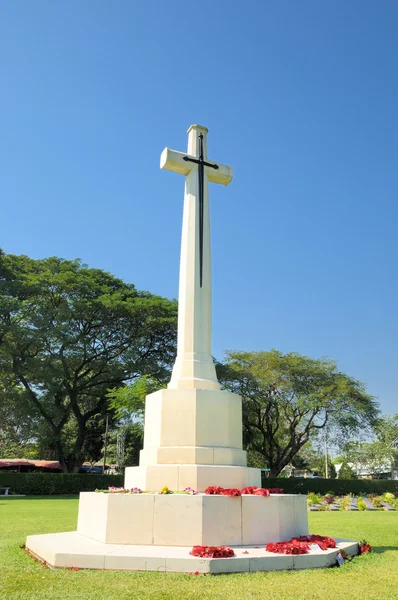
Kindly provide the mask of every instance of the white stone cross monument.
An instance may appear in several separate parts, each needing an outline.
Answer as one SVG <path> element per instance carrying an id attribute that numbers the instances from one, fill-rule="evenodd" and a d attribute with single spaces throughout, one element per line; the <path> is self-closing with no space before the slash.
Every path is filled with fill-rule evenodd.
<path id="1" fill-rule="evenodd" d="M 292 558 L 265 553 L 263 548 L 254 551 L 251 546 L 284 539 L 308 533 L 306 496 L 277 494 L 267 497 L 245 494 L 234 498 L 224 495 L 159 493 L 165 485 L 172 491 L 183 491 L 188 487 L 203 493 L 208 486 L 242 489 L 246 486 L 261 486 L 261 470 L 246 467 L 246 453 L 242 448 L 242 406 L 240 397 L 219 388 L 211 353 L 211 275 L 208 182 L 229 184 L 232 178 L 232 168 L 207 160 L 206 128 L 194 124 L 188 131 L 188 154 L 165 149 L 161 156 L 161 167 L 186 175 L 181 252 L 177 356 L 169 386 L 146 397 L 144 447 L 140 455 L 140 466 L 126 468 L 124 488 L 139 488 L 147 493 L 111 493 L 81 492 L 77 531 L 62 533 L 29 536 L 25 546 L 31 553 L 53 566 L 108 569 L 220 572 L 265 570 L 279 568 L 295 568 Z M 197 559 L 189 555 L 191 547 L 198 544 L 211 545 L 235 545 L 236 557 L 227 559 Z M 336 559 L 331 555 L 326 560 L 315 557 L 307 566 L 326 566 Z"/>
<path id="2" fill-rule="evenodd" d="M 179 296 L 178 341 L 177 358 L 168 388 L 189 388 L 219 390 L 220 386 L 217 379 L 211 351 L 211 268 L 210 232 L 208 181 L 228 185 L 232 179 L 232 168 L 216 163 L 207 162 L 207 128 L 193 124 L 188 131 L 188 153 L 178 152 L 165 148 L 161 156 L 160 167 L 186 175 L 181 250 Z"/>
<path id="3" fill-rule="evenodd" d="M 211 262 L 208 181 L 228 185 L 232 179 L 232 167 L 209 161 L 207 157 L 207 128 L 193 124 L 188 131 L 188 153 L 179 152 L 166 148 L 161 154 L 160 167 L 185 175 L 185 186 L 180 268 L 177 357 L 168 389 L 149 395 L 146 400 L 144 446 L 140 456 L 140 467 L 126 468 L 126 486 L 155 491 L 166 485 L 172 489 L 181 490 L 189 486 L 201 491 L 214 484 L 229 487 L 243 487 L 249 485 L 260 485 L 260 470 L 246 468 L 246 453 L 242 449 L 242 425 L 241 400 L 239 396 L 220 390 L 211 353 Z"/>

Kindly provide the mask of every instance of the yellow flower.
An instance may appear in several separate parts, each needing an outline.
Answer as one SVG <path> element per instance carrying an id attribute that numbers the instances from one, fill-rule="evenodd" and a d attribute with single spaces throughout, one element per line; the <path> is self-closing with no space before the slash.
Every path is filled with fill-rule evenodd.
<path id="1" fill-rule="evenodd" d="M 163 486 L 161 490 L 161 494 L 168 494 L 169 492 L 169 488 L 167 486 Z"/>

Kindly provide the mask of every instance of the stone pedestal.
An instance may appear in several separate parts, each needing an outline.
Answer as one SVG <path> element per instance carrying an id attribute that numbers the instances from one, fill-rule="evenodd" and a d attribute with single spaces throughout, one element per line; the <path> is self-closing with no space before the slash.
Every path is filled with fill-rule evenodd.
<path id="1" fill-rule="evenodd" d="M 125 488 L 130 489 L 138 486 L 141 490 L 160 491 L 163 485 L 174 491 L 183 491 L 188 487 L 202 493 L 209 486 L 218 485 L 225 488 L 236 488 L 241 489 L 248 486 L 261 486 L 261 473 L 260 469 L 236 466 L 194 465 L 182 465 L 152 465 L 126 468 L 125 479 Z"/>
<path id="2" fill-rule="evenodd" d="M 181 464 L 246 466 L 246 452 L 242 450 L 242 405 L 240 396 L 224 391 L 195 389 L 164 389 L 147 396 L 145 410 L 144 447 L 140 455 L 140 466 L 152 465 Z"/>
<path id="3" fill-rule="evenodd" d="M 78 523 L 77 530 L 79 534 L 103 543 L 114 544 L 147 545 L 163 546 L 228 545 L 238 546 L 245 545 L 265 544 L 272 541 L 281 541 L 308 533 L 308 517 L 306 497 L 299 495 L 278 494 L 265 497 L 246 495 L 239 497 L 230 497 L 218 495 L 154 494 L 113 494 L 86 492 L 80 494 Z"/>

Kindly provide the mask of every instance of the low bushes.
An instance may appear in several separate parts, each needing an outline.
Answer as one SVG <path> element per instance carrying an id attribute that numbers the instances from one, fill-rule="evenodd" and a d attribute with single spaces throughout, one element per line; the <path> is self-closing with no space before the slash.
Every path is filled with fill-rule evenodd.
<path id="1" fill-rule="evenodd" d="M 262 481 L 262 487 L 270 488 L 271 487 L 282 487 L 286 493 L 297 493 L 306 494 L 310 492 L 317 494 L 325 495 L 332 492 L 336 495 L 354 494 L 355 495 L 367 495 L 371 493 L 378 495 L 388 492 L 398 492 L 398 480 L 380 480 L 376 479 L 370 480 L 359 480 L 353 479 L 345 480 L 335 479 L 273 478 L 268 478 L 264 477 Z"/>
<path id="2" fill-rule="evenodd" d="M 11 494 L 38 495 L 59 495 L 66 494 L 71 495 L 78 494 L 82 491 L 95 491 L 96 488 L 107 488 L 110 486 L 123 486 L 123 475 L 103 475 L 60 473 L 8 473 L 2 472 L 0 475 L 0 487 L 10 487 Z"/>

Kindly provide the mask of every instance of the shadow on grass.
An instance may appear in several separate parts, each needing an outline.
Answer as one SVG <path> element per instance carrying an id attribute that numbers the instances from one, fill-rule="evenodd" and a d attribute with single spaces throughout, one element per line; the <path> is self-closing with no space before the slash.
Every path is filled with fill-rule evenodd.
<path id="1" fill-rule="evenodd" d="M 372 553 L 377 554 L 379 554 L 388 551 L 396 551 L 398 550 L 398 546 L 375 546 L 373 547 L 372 548 Z"/>

